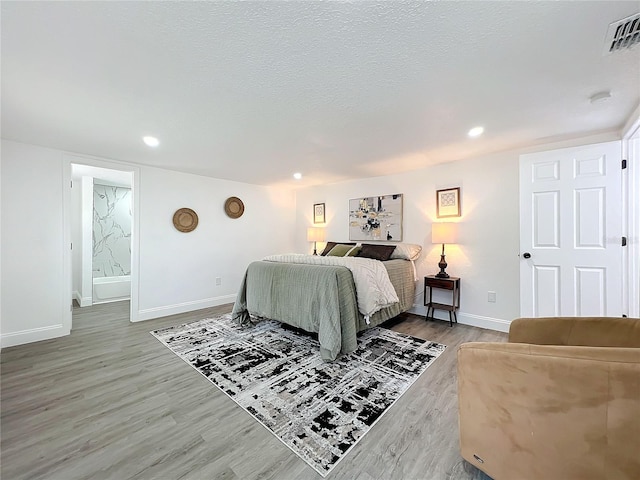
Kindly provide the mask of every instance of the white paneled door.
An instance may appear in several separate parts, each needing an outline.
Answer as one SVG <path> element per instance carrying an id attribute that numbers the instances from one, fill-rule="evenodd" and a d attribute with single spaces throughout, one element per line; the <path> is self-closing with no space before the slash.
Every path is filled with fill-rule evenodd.
<path id="1" fill-rule="evenodd" d="M 521 315 L 525 317 L 568 316 L 622 316 L 622 216 L 621 145 L 619 141 L 525 155 L 520 156 L 520 281 Z"/>

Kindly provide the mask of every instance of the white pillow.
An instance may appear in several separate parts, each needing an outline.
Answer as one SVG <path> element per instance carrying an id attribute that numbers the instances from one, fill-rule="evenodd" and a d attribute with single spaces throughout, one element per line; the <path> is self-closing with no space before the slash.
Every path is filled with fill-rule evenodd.
<path id="1" fill-rule="evenodd" d="M 422 250 L 422 246 L 415 244 L 400 243 L 395 245 L 396 247 L 389 258 L 393 259 L 397 259 L 416 260 L 419 256 Z"/>

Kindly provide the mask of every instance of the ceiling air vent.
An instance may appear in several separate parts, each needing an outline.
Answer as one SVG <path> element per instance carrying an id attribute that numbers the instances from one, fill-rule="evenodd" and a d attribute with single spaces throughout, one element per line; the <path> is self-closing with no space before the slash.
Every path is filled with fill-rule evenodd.
<path id="1" fill-rule="evenodd" d="M 638 13 L 610 24 L 607 32 L 603 54 L 607 55 L 623 49 L 632 47 L 640 42 L 640 13 Z"/>

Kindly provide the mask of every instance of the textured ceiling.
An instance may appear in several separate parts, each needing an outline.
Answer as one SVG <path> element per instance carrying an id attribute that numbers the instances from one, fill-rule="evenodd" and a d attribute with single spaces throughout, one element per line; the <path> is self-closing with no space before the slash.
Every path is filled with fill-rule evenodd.
<path id="1" fill-rule="evenodd" d="M 219 2 L 1 2 L 2 138 L 75 152 L 255 184 L 308 185 L 387 174 L 508 149 L 621 128 L 640 101 L 640 46 L 609 56 L 601 55 L 608 24 L 640 10 L 640 2 Z M 465 137 L 469 127 L 484 124 L 486 135 L 474 140 Z M 141 142 L 142 134 L 158 136 L 161 146 L 151 150 Z M 611 90 L 612 98 L 591 105 L 589 96 L 603 90 Z M 299 183 L 290 177 L 297 170 L 305 175 Z"/>

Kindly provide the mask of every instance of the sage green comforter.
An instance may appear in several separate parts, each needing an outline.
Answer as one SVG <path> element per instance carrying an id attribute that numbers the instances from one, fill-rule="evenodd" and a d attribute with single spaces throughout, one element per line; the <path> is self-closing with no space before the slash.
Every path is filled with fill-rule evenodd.
<path id="1" fill-rule="evenodd" d="M 415 288 L 414 273 L 411 262 L 404 260 L 390 260 L 383 263 L 401 302 L 381 310 L 370 317 L 370 324 L 366 323 L 363 316 L 358 311 L 355 288 L 352 275 L 346 267 L 281 263 L 257 261 L 250 264 L 243 280 L 232 312 L 233 318 L 244 324 L 250 324 L 250 316 L 273 319 L 318 335 L 321 357 L 327 360 L 333 360 L 341 353 L 349 353 L 357 348 L 356 332 L 378 325 L 408 309 L 413 305 Z"/>

